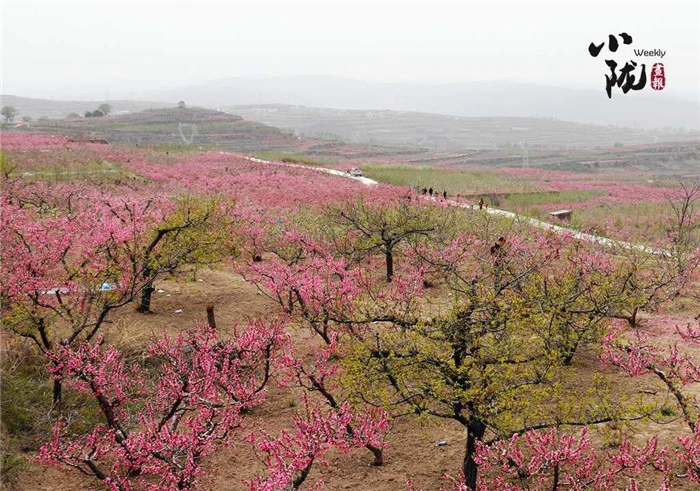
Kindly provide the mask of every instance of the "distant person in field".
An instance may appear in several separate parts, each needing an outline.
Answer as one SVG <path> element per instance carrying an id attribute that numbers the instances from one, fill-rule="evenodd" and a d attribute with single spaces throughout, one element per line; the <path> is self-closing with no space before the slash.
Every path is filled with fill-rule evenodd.
<path id="1" fill-rule="evenodd" d="M 428 189 L 430 190 L 428 191 L 430 196 L 432 197 L 433 195 L 433 189 L 432 187 Z"/>
<path id="2" fill-rule="evenodd" d="M 447 200 L 445 199 L 447 199 L 447 192 L 445 191 L 443 191 L 443 199 Z"/>
<path id="3" fill-rule="evenodd" d="M 422 194 L 425 195 L 427 194 L 427 188 L 424 187 L 422 190 Z"/>
<path id="4" fill-rule="evenodd" d="M 485 203 L 483 198 L 480 198 L 479 203 L 478 201 L 479 210 L 483 210 Z"/>
<path id="5" fill-rule="evenodd" d="M 505 253 L 504 246 L 505 248 L 506 239 L 501 236 L 497 240 L 494 244 L 490 249 L 491 254 L 497 264 L 502 262 Z"/>
<path id="6" fill-rule="evenodd" d="M 502 250 L 505 245 L 506 239 L 502 236 L 497 239 L 497 240 L 491 248 L 491 253 L 493 254 L 500 250 Z"/>

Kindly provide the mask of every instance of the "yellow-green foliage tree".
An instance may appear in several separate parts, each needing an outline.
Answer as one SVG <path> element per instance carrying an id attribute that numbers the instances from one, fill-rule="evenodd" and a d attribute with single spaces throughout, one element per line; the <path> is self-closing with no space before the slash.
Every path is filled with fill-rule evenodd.
<path id="1" fill-rule="evenodd" d="M 332 210 L 329 216 L 330 221 L 335 223 L 341 239 L 335 243 L 344 245 L 339 249 L 348 257 L 358 261 L 368 256 L 379 253 L 384 257 L 387 283 L 391 281 L 394 274 L 395 260 L 402 246 L 426 240 L 437 231 L 440 225 L 436 207 L 429 204 L 412 203 L 407 196 L 404 203 L 368 204 L 361 200 L 339 209 Z M 444 212 L 442 216 L 449 216 L 449 212 Z"/>
<path id="2" fill-rule="evenodd" d="M 190 196 L 184 196 L 175 200 L 173 208 L 169 212 L 159 223 L 145 234 L 130 253 L 132 268 L 140 271 L 145 284 L 141 292 L 140 303 L 137 310 L 143 313 L 149 312 L 154 283 L 157 278 L 173 271 L 183 264 L 213 263 L 236 254 L 235 238 L 226 232 L 231 229 L 232 216 L 226 209 L 223 202 L 214 198 L 205 198 Z M 133 213 L 137 210 L 128 210 L 125 224 L 133 218 Z"/>
<path id="3" fill-rule="evenodd" d="M 442 269 L 444 282 L 449 288 L 452 300 L 448 312 L 434 314 L 436 301 L 425 302 L 421 310 L 401 319 L 356 326 L 346 342 L 344 365 L 346 371 L 345 382 L 365 402 L 387 409 L 396 415 L 414 413 L 422 416 L 452 419 L 464 426 L 467 433 L 462 469 L 468 488 L 476 489 L 478 467 L 474 459 L 478 443 L 498 440 L 531 430 L 556 426 L 596 424 L 620 418 L 640 417 L 649 409 L 639 405 L 623 415 L 621 401 L 615 401 L 603 383 L 593 380 L 588 390 L 577 386 L 575 369 L 570 366 L 578 348 L 601 340 L 619 302 L 615 299 L 620 287 L 612 273 L 616 266 L 606 254 L 588 251 L 576 242 L 556 236 L 535 234 L 528 240 L 513 236 L 501 246 L 490 247 L 481 240 L 462 237 L 450 247 L 421 252 L 422 260 Z"/>

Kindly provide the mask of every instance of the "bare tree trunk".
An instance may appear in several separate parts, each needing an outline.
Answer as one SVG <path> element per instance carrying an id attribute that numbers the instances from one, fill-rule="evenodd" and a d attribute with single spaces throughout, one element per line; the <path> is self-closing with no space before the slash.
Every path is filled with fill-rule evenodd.
<path id="1" fill-rule="evenodd" d="M 212 305 L 207 305 L 206 309 L 207 313 L 207 321 L 210 328 L 215 329 L 216 329 L 216 324 L 214 312 L 214 306 Z"/>
<path id="2" fill-rule="evenodd" d="M 370 444 L 366 444 L 365 446 L 374 456 L 374 460 L 372 464 L 374 466 L 383 466 L 383 449 L 379 447 L 376 447 Z"/>
<path id="3" fill-rule="evenodd" d="M 291 490 L 294 491 L 298 491 L 308 476 L 309 473 L 314 462 L 313 456 L 310 461 L 306 467 L 300 470 L 294 478 L 292 483 Z"/>
<path id="4" fill-rule="evenodd" d="M 476 441 L 482 441 L 486 430 L 486 425 L 479 421 L 474 421 L 469 424 L 467 428 L 467 438 L 464 459 L 462 468 L 465 479 L 465 483 L 468 489 L 475 491 L 477 487 L 478 467 L 474 458 L 476 451 Z"/>
<path id="5" fill-rule="evenodd" d="M 56 404 L 61 401 L 62 393 L 62 385 L 61 380 L 54 380 L 53 383 L 53 403 Z"/>
<path id="6" fill-rule="evenodd" d="M 150 312 L 150 307 L 152 294 L 156 289 L 150 284 L 144 288 L 142 292 L 140 304 L 137 310 L 142 313 L 146 313 Z"/>
<path id="7" fill-rule="evenodd" d="M 631 327 L 637 327 L 637 316 L 639 309 L 638 307 L 635 307 L 632 311 L 627 320 L 630 326 Z"/>
<path id="8" fill-rule="evenodd" d="M 142 291 L 140 304 L 136 311 L 143 313 L 150 313 L 150 307 L 152 294 L 155 290 L 154 286 L 153 288 L 154 279 L 152 276 L 152 271 L 151 267 L 147 265 L 147 261 L 142 273 L 143 277 L 147 282 Z M 158 238 L 152 245 L 157 243 L 161 236 L 163 235 L 159 233 Z"/>
<path id="9" fill-rule="evenodd" d="M 391 283 L 394 271 L 393 258 L 393 254 L 390 249 L 386 249 L 385 253 L 386 263 L 386 281 Z"/>
<path id="10" fill-rule="evenodd" d="M 557 491 L 559 487 L 560 472 L 560 468 L 558 463 L 554 469 L 553 481 L 552 484 L 551 491 Z"/>

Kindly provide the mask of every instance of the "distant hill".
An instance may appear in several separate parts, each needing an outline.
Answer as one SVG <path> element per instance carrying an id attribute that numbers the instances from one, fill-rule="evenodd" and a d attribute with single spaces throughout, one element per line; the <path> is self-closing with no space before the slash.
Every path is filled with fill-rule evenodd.
<path id="1" fill-rule="evenodd" d="M 469 117 L 542 117 L 582 123 L 648 128 L 684 128 L 700 130 L 700 104 L 698 100 L 677 99 L 657 91 L 632 92 L 625 94 L 616 92 L 610 101 L 602 90 L 576 90 L 560 87 L 502 81 L 451 83 L 413 83 L 405 82 L 385 83 L 364 81 L 332 76 L 300 76 L 273 78 L 229 78 L 172 90 L 149 93 L 147 97 L 154 100 L 184 100 L 190 103 L 215 107 L 241 105 L 282 104 L 329 108 L 410 111 Z"/>
<path id="2" fill-rule="evenodd" d="M 182 150 L 215 148 L 247 153 L 263 153 L 265 158 L 298 159 L 308 154 L 318 161 L 334 162 L 338 160 L 378 156 L 415 155 L 425 151 L 373 145 L 349 145 L 341 140 L 321 140 L 296 136 L 291 131 L 252 121 L 230 113 L 198 107 L 177 108 L 170 107 L 103 117 L 46 119 L 25 123 L 2 124 L 4 131 L 34 132 L 66 135 L 71 140 L 104 143 L 121 143 L 139 145 L 177 147 Z"/>
<path id="3" fill-rule="evenodd" d="M 297 135 L 313 138 L 334 138 L 357 144 L 370 144 L 420 148 L 445 151 L 486 148 L 509 147 L 516 149 L 544 147 L 551 148 L 589 148 L 619 145 L 633 145 L 667 141 L 700 140 L 700 133 L 634 129 L 577 123 L 546 118 L 507 118 L 503 117 L 471 118 L 412 112 L 332 109 L 282 105 L 261 105 L 257 106 L 234 106 L 229 110 L 248 119 L 282 128 L 293 129 Z"/>
<path id="4" fill-rule="evenodd" d="M 199 108 L 167 108 L 165 109 L 151 109 L 139 112 L 105 117 L 57 119 L 36 121 L 14 130 L 59 133 L 80 141 L 102 141 L 110 143 L 121 143 L 155 145 L 211 146 L 239 151 L 251 151 L 275 149 L 294 149 L 304 143 L 290 132 L 259 123 L 245 120 L 241 117 L 223 112 Z"/>
<path id="5" fill-rule="evenodd" d="M 100 104 L 107 103 L 113 106 L 113 115 L 142 111 L 146 109 L 157 108 L 174 107 L 176 103 L 155 102 L 122 100 L 96 101 L 59 101 L 21 97 L 10 95 L 0 95 L 0 104 L 3 106 L 7 105 L 15 107 L 19 112 L 16 120 L 21 120 L 22 117 L 27 116 L 36 119 L 43 117 L 52 118 L 64 118 L 72 112 L 82 115 L 87 111 L 94 111 Z"/>
<path id="6" fill-rule="evenodd" d="M 219 149 L 258 154 L 264 158 L 306 162 L 321 162 L 326 164 L 393 161 L 416 165 L 475 165 L 488 167 L 501 166 L 526 166 L 593 171 L 597 169 L 640 169 L 661 172 L 697 172 L 700 140 L 688 138 L 670 142 L 650 143 L 642 138 L 650 135 L 639 131 L 529 118 L 460 118 L 427 114 L 386 111 L 354 111 L 282 106 L 247 106 L 236 109 L 246 117 L 197 107 L 152 109 L 134 113 L 107 117 L 46 119 L 28 123 L 2 124 L 2 131 L 62 134 L 74 141 L 152 146 L 181 151 Z M 290 129 L 282 129 L 250 120 L 250 115 L 260 119 L 290 122 Z M 517 138 L 528 135 L 522 144 L 507 143 L 508 139 Z M 312 136 L 294 135 L 292 127 L 296 128 Z M 618 139 L 617 144 L 605 145 L 614 138 Z M 581 144 L 587 137 L 590 145 Z M 633 144 L 641 138 L 642 145 Z"/>

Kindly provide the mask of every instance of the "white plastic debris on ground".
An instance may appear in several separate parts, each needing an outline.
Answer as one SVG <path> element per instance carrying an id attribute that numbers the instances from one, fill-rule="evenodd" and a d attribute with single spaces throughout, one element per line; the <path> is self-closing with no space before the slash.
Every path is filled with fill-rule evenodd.
<path id="1" fill-rule="evenodd" d="M 56 287 L 40 292 L 43 294 L 48 295 L 65 294 L 69 293 L 69 289 L 66 287 Z"/>

